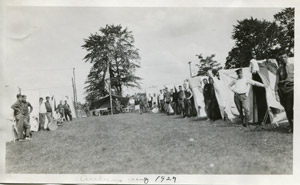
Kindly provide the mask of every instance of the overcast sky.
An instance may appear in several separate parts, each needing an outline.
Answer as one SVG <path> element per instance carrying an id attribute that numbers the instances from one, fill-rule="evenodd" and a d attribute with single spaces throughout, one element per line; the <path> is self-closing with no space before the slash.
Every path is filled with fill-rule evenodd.
<path id="1" fill-rule="evenodd" d="M 75 67 L 78 98 L 83 103 L 84 95 L 84 82 L 91 66 L 83 61 L 86 51 L 81 48 L 84 43 L 83 39 L 96 32 L 107 24 L 120 24 L 132 31 L 135 39 L 135 46 L 140 50 L 141 60 L 141 68 L 137 71 L 137 75 L 143 78 L 142 84 L 143 88 L 149 91 L 151 86 L 162 87 L 166 85 L 171 86 L 180 84 L 185 79 L 189 77 L 189 69 L 188 62 L 192 60 L 192 71 L 196 73 L 197 54 L 201 53 L 205 56 L 216 53 L 215 59 L 223 65 L 228 53 L 234 45 L 232 38 L 233 25 L 237 25 L 237 20 L 253 17 L 260 19 L 273 20 L 273 15 L 281 10 L 277 8 L 104 8 L 60 7 L 7 7 L 5 50 L 5 75 L 6 85 L 13 87 L 20 86 L 23 90 L 38 89 L 43 93 L 60 94 L 72 92 L 71 83 L 72 71 Z"/>

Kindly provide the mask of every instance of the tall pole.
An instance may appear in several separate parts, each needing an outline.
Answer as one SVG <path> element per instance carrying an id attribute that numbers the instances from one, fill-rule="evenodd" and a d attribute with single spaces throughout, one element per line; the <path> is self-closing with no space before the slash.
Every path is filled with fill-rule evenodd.
<path id="1" fill-rule="evenodd" d="M 75 90 L 74 86 L 75 88 L 74 83 L 74 78 L 72 78 L 72 87 L 73 91 L 74 103 L 76 101 L 75 98 Z"/>
<path id="2" fill-rule="evenodd" d="M 73 72 L 74 86 L 74 101 L 76 105 L 77 103 L 77 92 L 76 85 L 75 72 L 75 68 L 73 68 Z"/>
<path id="3" fill-rule="evenodd" d="M 192 77 L 191 64 L 191 61 L 189 61 L 188 63 L 189 65 L 190 75 L 191 79 Z"/>
<path id="4" fill-rule="evenodd" d="M 110 71 L 109 68 L 109 61 L 107 66 L 108 68 L 108 70 L 107 70 L 109 77 L 109 89 L 110 103 L 111 111 L 111 115 L 113 115 L 113 105 L 112 100 L 111 85 Z"/>

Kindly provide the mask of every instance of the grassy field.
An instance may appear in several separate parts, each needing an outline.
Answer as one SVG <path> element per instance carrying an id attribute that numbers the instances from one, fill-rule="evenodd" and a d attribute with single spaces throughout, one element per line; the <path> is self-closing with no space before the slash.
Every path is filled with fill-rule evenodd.
<path id="1" fill-rule="evenodd" d="M 138 114 L 133 113 L 109 116 L 84 118 L 71 122 L 67 122 L 56 131 L 50 131 L 34 133 L 32 141 L 19 143 L 9 142 L 6 147 L 6 173 L 20 173 L 30 174 L 34 173 L 67 174 L 80 174 L 84 173 L 99 174 L 108 174 L 112 173 L 123 174 L 161 174 L 165 173 L 180 174 L 291 174 L 293 161 L 293 135 L 285 133 L 280 128 L 260 131 L 243 128 L 239 125 L 226 123 L 222 121 L 210 122 L 198 120 L 182 119 L 177 116 L 169 116 L 161 114 Z"/>

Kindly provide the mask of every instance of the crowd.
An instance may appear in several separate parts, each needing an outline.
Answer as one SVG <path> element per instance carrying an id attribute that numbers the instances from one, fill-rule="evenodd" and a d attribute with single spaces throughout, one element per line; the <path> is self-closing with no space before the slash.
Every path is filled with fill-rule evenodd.
<path id="1" fill-rule="evenodd" d="M 170 90 L 166 87 L 160 90 L 158 94 L 155 93 L 146 95 L 135 95 L 129 98 L 130 113 L 137 109 L 141 114 L 150 110 L 154 113 L 165 113 L 169 115 L 180 115 L 184 118 L 192 117 L 197 115 L 197 111 L 194 105 L 193 93 L 185 82 L 182 86 L 178 86 L 178 90 L 175 88 Z M 277 68 L 275 89 L 276 99 L 284 107 L 287 117 L 289 123 L 288 132 L 293 132 L 293 109 L 294 101 L 293 103 L 294 81 L 294 68 L 288 61 L 288 56 L 284 54 L 277 58 L 277 60 L 279 67 Z M 230 83 L 229 87 L 234 93 L 234 101 L 239 113 L 240 118 L 244 127 L 249 127 L 249 112 L 250 107 L 248 99 L 249 87 L 250 85 L 264 88 L 268 86 L 255 80 L 243 76 L 243 70 L 240 68 L 235 71 L 237 76 L 235 80 Z M 203 94 L 205 106 L 205 110 L 207 117 L 207 121 L 211 120 L 214 121 L 222 118 L 215 93 L 213 76 L 219 78 L 219 74 L 217 70 L 213 69 L 207 80 L 206 77 L 199 85 L 200 90 Z M 253 59 L 256 59 L 256 55 L 253 53 Z M 256 71 L 251 74 L 255 75 Z M 226 114 L 223 118 L 226 119 Z"/>
<path id="2" fill-rule="evenodd" d="M 38 131 L 42 131 L 51 130 L 51 125 L 57 125 L 55 124 L 61 125 L 64 121 L 68 121 L 68 120 L 72 121 L 71 109 L 69 105 L 66 100 L 64 104 L 60 101 L 59 105 L 54 108 L 56 110 L 53 110 L 50 101 L 50 97 L 47 95 L 45 103 L 43 98 L 41 96 L 39 102 L 39 114 L 38 123 L 39 121 Z M 14 117 L 16 124 L 15 130 L 16 134 L 16 141 L 26 141 L 31 140 L 31 133 L 30 114 L 33 110 L 33 106 L 26 100 L 26 95 L 17 94 L 17 100 L 11 107 L 14 112 Z M 54 118 L 54 114 L 59 115 Z M 45 123 L 47 118 L 47 124 Z"/>
<path id="3" fill-rule="evenodd" d="M 197 115 L 197 111 L 193 105 L 194 103 L 194 99 L 192 90 L 188 87 L 187 83 L 183 83 L 183 86 L 179 85 L 177 90 L 175 86 L 174 89 L 166 87 L 163 89 L 159 90 L 159 93 L 148 94 L 148 95 L 144 94 L 140 94 L 130 97 L 129 102 L 130 112 L 133 112 L 135 110 L 139 111 L 141 114 L 150 110 L 154 113 L 165 113 L 169 115 L 180 115 L 184 118 L 192 117 Z"/>
<path id="4" fill-rule="evenodd" d="M 163 89 L 159 90 L 159 93 L 147 94 L 140 93 L 130 97 L 128 102 L 129 112 L 137 111 L 141 114 L 150 110 L 154 113 L 164 113 L 168 115 L 180 115 L 185 118 L 196 116 L 199 110 L 196 109 L 194 105 L 194 96 L 193 91 L 189 88 L 188 83 L 182 83 L 184 84 L 169 90 L 167 86 Z M 289 124 L 288 132 L 293 132 L 293 113 L 294 101 L 293 97 L 294 89 L 294 67 L 289 63 L 287 54 L 283 54 L 277 59 L 279 66 L 277 69 L 275 89 L 276 99 L 284 107 Z M 249 111 L 248 90 L 250 85 L 265 88 L 266 85 L 257 81 L 244 77 L 242 69 L 236 69 L 237 78 L 230 83 L 230 88 L 234 93 L 234 101 L 239 112 L 243 126 L 248 127 L 249 117 Z M 38 131 L 49 130 L 50 123 L 54 120 L 60 124 L 64 121 L 72 120 L 71 108 L 67 101 L 61 101 L 53 110 L 50 101 L 50 97 L 46 96 L 46 101 L 41 97 L 39 100 L 39 126 Z M 17 94 L 17 100 L 11 107 L 14 112 L 14 117 L 16 122 L 16 126 L 15 130 L 17 134 L 17 141 L 27 141 L 31 139 L 30 124 L 30 114 L 33 110 L 33 106 L 27 101 L 26 95 Z M 205 78 L 199 85 L 203 95 L 205 106 L 205 110 L 207 117 L 207 121 L 222 119 L 214 88 L 214 80 L 211 75 L 207 79 Z M 117 111 L 122 112 L 121 102 L 116 98 Z M 212 75 L 218 77 L 218 72 L 214 69 Z M 59 116 L 54 117 L 54 113 Z M 46 124 L 46 119 L 47 118 L 48 124 Z"/>

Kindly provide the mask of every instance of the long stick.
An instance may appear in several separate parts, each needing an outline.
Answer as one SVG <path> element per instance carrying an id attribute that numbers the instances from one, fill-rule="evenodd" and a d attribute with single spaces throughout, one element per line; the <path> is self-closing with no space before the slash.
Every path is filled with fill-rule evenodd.
<path id="1" fill-rule="evenodd" d="M 110 75 L 109 64 L 108 62 L 108 66 L 109 78 L 109 89 L 110 101 L 111 111 L 111 115 L 113 115 L 113 105 L 112 100 L 111 87 L 111 80 Z"/>

